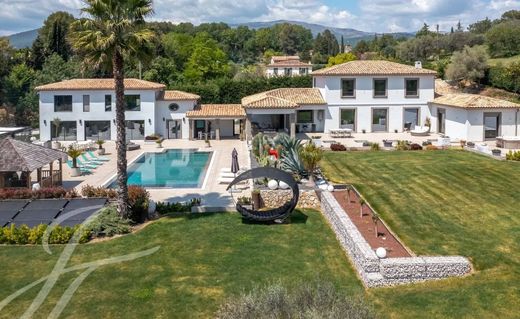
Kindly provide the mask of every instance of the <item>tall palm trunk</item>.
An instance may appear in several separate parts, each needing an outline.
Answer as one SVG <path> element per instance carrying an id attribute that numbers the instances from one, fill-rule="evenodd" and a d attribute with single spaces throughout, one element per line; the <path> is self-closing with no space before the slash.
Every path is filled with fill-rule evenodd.
<path id="1" fill-rule="evenodd" d="M 126 218 L 128 217 L 128 201 L 127 172 L 126 145 L 125 118 L 124 91 L 124 81 L 123 58 L 120 52 L 116 51 L 113 57 L 113 74 L 115 82 L 116 106 L 116 118 L 117 136 L 116 140 L 117 160 L 117 164 L 118 204 L 118 210 L 120 215 Z"/>

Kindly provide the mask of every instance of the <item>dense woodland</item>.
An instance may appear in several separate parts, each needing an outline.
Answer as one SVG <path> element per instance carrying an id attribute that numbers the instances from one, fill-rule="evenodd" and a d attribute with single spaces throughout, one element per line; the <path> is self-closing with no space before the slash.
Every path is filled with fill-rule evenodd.
<path id="1" fill-rule="evenodd" d="M 147 27 L 155 33 L 153 43 L 138 56 L 125 57 L 125 77 L 134 77 L 166 84 L 168 88 L 183 90 L 200 94 L 204 103 L 239 103 L 243 96 L 279 87 L 310 87 L 311 77 L 281 78 L 266 79 L 263 66 L 274 55 L 284 54 L 300 56 L 302 60 L 312 62 L 315 69 L 356 59 L 384 59 L 411 64 L 417 60 L 423 61 L 423 66 L 437 70 L 440 76 L 464 85 L 489 85 L 520 93 L 520 59 L 507 64 L 488 65 L 488 58 L 502 58 L 518 56 L 520 52 L 520 11 L 508 11 L 499 19 L 478 21 L 466 27 L 459 23 L 448 32 L 442 32 L 425 24 L 413 38 L 396 38 L 391 35 L 377 35 L 370 41 L 360 40 L 349 53 L 344 52 L 345 44 L 343 39 L 337 39 L 328 29 L 314 38 L 311 31 L 301 26 L 286 23 L 256 30 L 243 27 L 232 28 L 224 23 L 207 23 L 196 26 L 190 23 L 150 22 Z M 111 77 L 102 66 L 85 63 L 81 52 L 74 52 L 70 43 L 71 23 L 76 20 L 70 13 L 56 11 L 47 18 L 31 48 L 17 50 L 11 47 L 6 38 L 0 38 L 0 106 L 14 116 L 6 119 L 6 112 L 0 112 L 0 122 L 15 122 L 10 124 L 38 126 L 38 100 L 34 87 L 44 84 L 71 78 L 86 77 Z"/>

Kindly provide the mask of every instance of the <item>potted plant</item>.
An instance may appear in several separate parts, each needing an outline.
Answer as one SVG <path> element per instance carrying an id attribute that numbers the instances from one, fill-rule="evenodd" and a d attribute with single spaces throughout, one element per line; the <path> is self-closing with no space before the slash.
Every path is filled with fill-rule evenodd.
<path id="1" fill-rule="evenodd" d="M 100 139 L 96 141 L 96 143 L 98 146 L 98 155 L 105 155 L 105 149 L 103 147 L 103 143 L 104 145 L 105 141 L 101 139 Z"/>
<path id="2" fill-rule="evenodd" d="M 55 135 L 56 140 L 52 142 L 52 148 L 57 149 L 61 149 L 61 143 L 58 141 L 60 129 L 61 119 L 57 117 L 53 119 L 52 123 L 54 124 L 55 128 Z"/>
<path id="3" fill-rule="evenodd" d="M 378 229 L 378 222 L 380 219 L 378 214 L 374 212 L 372 212 L 372 220 L 374 224 L 375 229 L 375 233 L 376 237 L 377 238 L 379 234 Z"/>
<path id="4" fill-rule="evenodd" d="M 365 134 L 366 133 L 366 129 L 362 129 L 362 133 Z"/>
<path id="5" fill-rule="evenodd" d="M 392 147 L 393 143 L 393 141 L 391 140 L 383 140 L 384 147 Z"/>
<path id="6" fill-rule="evenodd" d="M 394 129 L 394 133 L 398 133 L 398 129 Z"/>
<path id="7" fill-rule="evenodd" d="M 72 161 L 71 174 L 72 177 L 76 177 L 81 175 L 81 170 L 77 165 L 77 159 L 82 153 L 82 151 L 72 145 L 71 144 L 67 150 L 67 153 L 70 158 L 71 156 Z"/>
<path id="8" fill-rule="evenodd" d="M 460 140 L 460 145 L 463 150 L 466 145 L 466 141 L 464 140 Z"/>
<path id="9" fill-rule="evenodd" d="M 321 136 L 317 135 L 313 136 L 311 136 L 311 142 L 312 142 L 318 147 L 322 147 L 322 145 Z"/>
<path id="10" fill-rule="evenodd" d="M 501 154 L 501 150 L 499 149 L 493 149 L 492 152 L 493 155 L 496 156 L 500 156 Z"/>
<path id="11" fill-rule="evenodd" d="M 360 198 L 359 202 L 360 204 L 360 216 L 362 219 L 363 215 L 363 208 L 366 202 L 364 199 L 365 198 Z"/>
<path id="12" fill-rule="evenodd" d="M 162 141 L 163 143 L 164 139 L 160 138 L 156 140 L 155 141 L 155 142 L 157 146 L 157 148 L 161 148 L 163 147 L 162 145 Z"/>
<path id="13" fill-rule="evenodd" d="M 257 210 L 260 209 L 260 204 L 261 200 L 260 194 L 260 190 L 256 189 L 255 189 L 251 192 L 252 198 L 251 196 L 252 201 L 253 209 Z"/>
<path id="14" fill-rule="evenodd" d="M 431 130 L 431 121 L 430 117 L 426 117 L 425 122 L 425 126 L 430 128 Z"/>
<path id="15" fill-rule="evenodd" d="M 205 139 L 206 147 L 210 148 L 211 146 L 210 140 L 207 138 Z"/>

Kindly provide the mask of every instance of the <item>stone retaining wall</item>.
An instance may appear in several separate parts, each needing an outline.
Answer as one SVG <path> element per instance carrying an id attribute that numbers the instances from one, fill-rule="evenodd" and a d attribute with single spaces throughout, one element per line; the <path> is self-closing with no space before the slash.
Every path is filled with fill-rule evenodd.
<path id="1" fill-rule="evenodd" d="M 259 192 L 265 207 L 279 207 L 283 205 L 292 198 L 292 190 L 288 189 L 289 190 L 276 189 L 278 190 L 263 189 Z M 297 206 L 301 208 L 307 208 L 320 209 L 320 202 L 314 190 L 300 190 L 299 200 Z"/>
<path id="2" fill-rule="evenodd" d="M 459 256 L 452 256 L 446 257 L 440 256 L 431 257 L 427 256 L 394 258 L 379 259 L 375 253 L 334 197 L 330 192 L 321 192 L 321 211 L 329 222 L 332 227 L 342 247 L 352 261 L 364 284 L 368 287 L 372 287 L 387 286 L 428 280 L 445 278 L 455 276 L 462 276 L 471 272 L 471 264 L 467 258 Z"/>

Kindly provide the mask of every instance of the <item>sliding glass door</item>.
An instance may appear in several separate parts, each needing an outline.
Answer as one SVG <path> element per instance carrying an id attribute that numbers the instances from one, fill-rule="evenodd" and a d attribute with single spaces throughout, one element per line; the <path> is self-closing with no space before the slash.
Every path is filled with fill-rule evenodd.
<path id="1" fill-rule="evenodd" d="M 416 125 L 419 125 L 419 108 L 405 108 L 404 111 L 404 130 L 413 130 Z"/>
<path id="2" fill-rule="evenodd" d="M 501 113 L 484 113 L 484 138 L 487 139 L 494 139 L 500 136 L 500 131 Z"/>
<path id="3" fill-rule="evenodd" d="M 111 125 L 110 121 L 85 121 L 85 140 L 111 140 Z"/>
<path id="4" fill-rule="evenodd" d="M 340 112 L 340 128 L 344 128 L 351 129 L 356 132 L 356 109 L 341 109 Z"/>
<path id="5" fill-rule="evenodd" d="M 379 108 L 373 108 L 372 111 L 372 132 L 387 132 L 388 130 L 388 109 L 384 108 L 385 109 Z"/>

